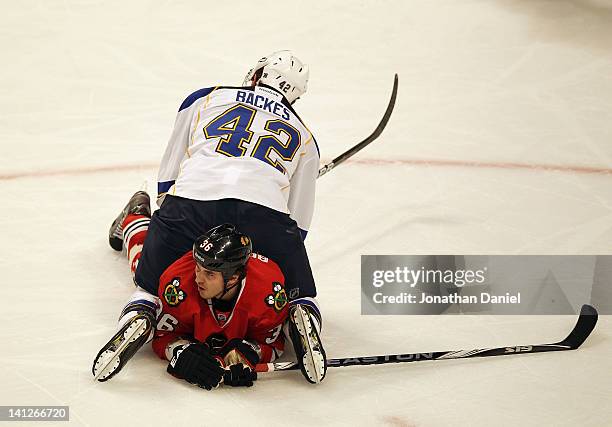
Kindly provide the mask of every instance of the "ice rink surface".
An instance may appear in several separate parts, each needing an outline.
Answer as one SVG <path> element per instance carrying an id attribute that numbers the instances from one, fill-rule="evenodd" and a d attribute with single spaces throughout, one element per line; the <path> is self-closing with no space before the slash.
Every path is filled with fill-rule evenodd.
<path id="1" fill-rule="evenodd" d="M 137 354 L 121 374 L 107 383 L 94 383 L 90 370 L 93 357 L 114 331 L 116 319 L 132 288 L 126 260 L 107 246 L 107 228 L 129 197 L 146 179 L 154 192 L 157 166 L 181 101 L 194 90 L 219 84 L 236 85 L 259 57 L 278 49 L 292 48 L 311 68 L 309 91 L 294 106 L 317 137 L 323 160 L 328 161 L 367 135 L 382 116 L 396 71 L 401 77 L 395 114 L 379 141 L 319 181 L 315 218 L 307 243 L 324 315 L 324 340 L 329 357 L 462 349 L 549 342 L 563 339 L 576 320 L 571 316 L 360 316 L 360 254 L 612 254 L 612 2 L 589 0 L 527 1 L 512 0 L 271 2 L 41 1 L 4 2 L 1 15 L 0 121 L 2 208 L 0 263 L 3 272 L 0 341 L 0 405 L 70 405 L 71 425 L 233 425 L 542 426 L 612 426 L 612 323 L 607 315 L 579 351 L 500 358 L 332 369 L 320 386 L 309 386 L 297 372 L 262 375 L 254 388 L 204 391 L 172 378 L 149 348 Z"/>

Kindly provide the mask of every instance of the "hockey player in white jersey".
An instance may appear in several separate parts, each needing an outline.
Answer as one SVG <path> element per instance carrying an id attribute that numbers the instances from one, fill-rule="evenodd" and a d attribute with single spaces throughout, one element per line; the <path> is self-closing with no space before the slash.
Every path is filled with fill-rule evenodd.
<path id="1" fill-rule="evenodd" d="M 128 213 L 141 212 L 145 193 L 136 193 L 111 227 L 109 238 L 112 248 L 121 251 L 124 238 L 137 227 L 148 226 L 148 233 L 142 249 L 128 253 L 129 262 L 139 259 L 133 280 L 139 288 L 122 313 L 119 332 L 104 346 L 98 355 L 117 349 L 116 363 L 111 363 L 112 372 L 97 372 L 94 360 L 94 375 L 103 379 L 112 377 L 136 351 L 152 334 L 156 310 L 159 306 L 156 293 L 159 278 L 166 268 L 190 249 L 195 238 L 216 225 L 230 222 L 252 237 L 253 250 L 276 261 L 285 276 L 285 285 L 290 302 L 289 331 L 303 374 L 309 382 L 317 383 L 324 379 L 326 371 L 325 353 L 319 336 L 321 317 L 315 299 L 316 289 L 303 240 L 309 230 L 314 208 L 315 186 L 320 160 L 318 147 L 312 134 L 291 106 L 306 91 L 309 73 L 308 67 L 288 51 L 279 51 L 261 59 L 248 73 L 241 87 L 216 86 L 199 90 L 187 97 L 180 107 L 172 134 L 159 169 L 157 203 L 161 208 L 153 214 L 149 225 L 141 220 L 135 227 L 123 223 Z M 130 323 L 133 318 L 147 327 L 134 328 Z M 127 336 L 137 328 L 137 337 Z M 134 341 L 125 345 L 120 345 L 122 340 Z"/>

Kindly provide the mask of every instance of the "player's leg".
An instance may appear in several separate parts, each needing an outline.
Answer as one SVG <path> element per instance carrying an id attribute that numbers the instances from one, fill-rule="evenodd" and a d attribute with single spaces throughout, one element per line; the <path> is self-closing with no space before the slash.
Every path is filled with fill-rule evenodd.
<path id="1" fill-rule="evenodd" d="M 326 354 L 320 336 L 321 329 L 320 312 L 312 309 L 312 304 L 305 304 L 299 300 L 290 301 L 289 316 L 286 326 L 285 336 L 290 338 L 291 343 L 293 347 L 301 370 L 305 378 L 312 383 L 319 383 L 325 378 L 327 367 Z"/>
<path id="2" fill-rule="evenodd" d="M 105 381 L 110 379 L 122 369 L 130 358 L 147 342 L 151 340 L 153 336 L 157 316 L 161 308 L 161 304 L 158 298 L 141 288 L 137 288 L 128 301 L 121 314 L 118 324 L 118 331 L 102 348 L 97 355 L 92 366 L 92 373 L 98 381 Z"/>
<path id="3" fill-rule="evenodd" d="M 325 351 L 320 337 L 322 321 L 321 313 L 316 300 L 316 288 L 304 243 L 296 223 L 287 215 L 261 206 L 239 201 L 239 213 L 238 218 L 243 220 L 236 226 L 243 232 L 251 237 L 254 251 L 270 258 L 278 264 L 285 277 L 285 284 L 290 306 L 286 335 L 291 341 L 303 374 L 310 383 L 318 383 L 324 379 L 327 367 Z"/>
<path id="4" fill-rule="evenodd" d="M 134 227 L 147 226 L 151 217 L 150 198 L 148 194 L 144 191 L 137 191 L 130 199 L 124 208 L 113 222 L 109 230 L 109 243 L 112 248 L 117 251 L 121 251 L 124 246 L 124 232 L 126 223 Z M 130 221 L 125 222 L 129 215 L 133 216 Z"/>
<path id="5" fill-rule="evenodd" d="M 111 378 L 122 369 L 127 362 L 145 342 L 151 339 L 153 334 L 157 312 L 160 306 L 158 298 L 138 287 L 122 311 L 118 324 L 118 329 L 116 333 L 101 349 L 94 360 L 92 371 L 98 381 L 105 381 Z M 151 216 L 150 209 L 150 200 L 148 194 L 142 190 L 134 194 L 126 206 L 112 224 L 109 233 L 109 243 L 112 248 L 119 251 L 125 249 L 129 261 L 130 269 L 133 275 L 136 269 L 148 231 Z"/>
<path id="6" fill-rule="evenodd" d="M 207 222 L 194 207 L 198 202 L 187 199 L 171 196 L 167 196 L 161 208 L 153 213 L 146 238 L 135 271 L 134 280 L 136 284 L 153 295 L 157 295 L 159 279 L 164 271 L 175 261 L 187 252 L 191 251 L 196 238 L 209 228 Z M 205 210 L 204 206 L 201 210 Z"/>
<path id="7" fill-rule="evenodd" d="M 150 220 L 148 196 L 145 192 L 137 192 L 112 225 L 109 234 L 109 241 L 114 250 L 125 248 L 137 288 L 122 311 L 118 324 L 118 331 L 100 350 L 94 361 L 92 371 L 98 380 L 106 381 L 119 372 L 136 351 L 152 338 L 156 324 L 156 320 L 161 304 L 157 296 L 157 287 L 159 279 L 165 268 L 190 249 L 194 239 L 185 237 L 191 234 L 181 219 L 181 208 L 168 199 L 164 204 L 164 208 L 154 213 Z M 122 230 L 120 234 L 115 230 Z"/>

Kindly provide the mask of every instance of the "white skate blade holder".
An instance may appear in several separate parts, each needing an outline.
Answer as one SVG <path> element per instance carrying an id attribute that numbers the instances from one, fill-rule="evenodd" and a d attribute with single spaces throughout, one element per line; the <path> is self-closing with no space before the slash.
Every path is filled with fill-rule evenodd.
<path id="1" fill-rule="evenodd" d="M 313 330 L 313 326 L 310 320 L 310 316 L 303 307 L 297 306 L 292 315 L 292 319 L 302 338 L 302 342 L 304 349 L 304 354 L 302 358 L 302 363 L 305 372 L 303 372 L 309 381 L 316 384 L 320 383 L 323 379 L 325 375 L 325 360 L 323 355 L 319 349 L 320 345 L 318 338 L 317 332 Z"/>
<path id="2" fill-rule="evenodd" d="M 109 349 L 102 353 L 96 361 L 94 369 L 95 371 L 94 381 L 102 381 L 116 370 L 120 362 L 120 356 L 128 345 L 133 342 L 145 333 L 147 329 L 147 323 L 145 319 L 136 319 L 125 331 L 123 334 L 123 339 L 117 350 Z"/>

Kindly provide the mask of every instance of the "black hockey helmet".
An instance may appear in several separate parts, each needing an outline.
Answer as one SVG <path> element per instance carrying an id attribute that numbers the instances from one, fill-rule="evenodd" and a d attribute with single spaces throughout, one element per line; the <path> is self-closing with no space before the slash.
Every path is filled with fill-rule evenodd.
<path id="1" fill-rule="evenodd" d="M 229 281 L 233 274 L 245 266 L 252 252 L 252 244 L 250 238 L 236 230 L 235 226 L 231 224 L 226 223 L 211 229 L 195 240 L 193 248 L 193 256 L 195 261 L 201 266 L 209 270 L 221 272 L 226 283 Z"/>

